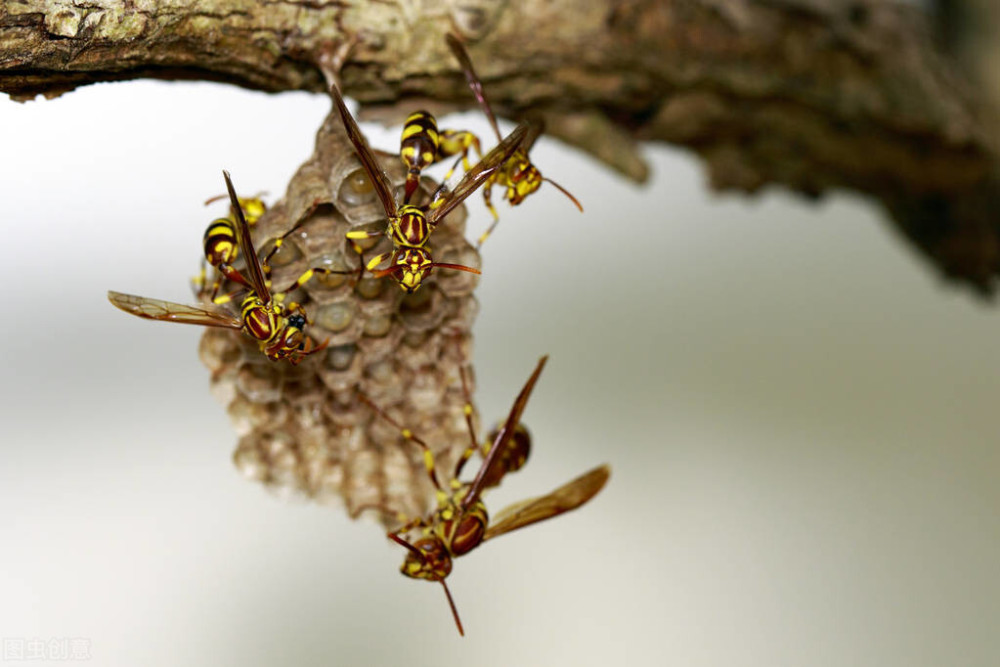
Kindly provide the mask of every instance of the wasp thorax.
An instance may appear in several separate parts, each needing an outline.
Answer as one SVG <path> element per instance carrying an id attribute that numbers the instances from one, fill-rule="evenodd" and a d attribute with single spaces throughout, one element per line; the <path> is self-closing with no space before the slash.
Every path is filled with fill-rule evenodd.
<path id="1" fill-rule="evenodd" d="M 399 209 L 398 219 L 392 228 L 393 244 L 405 246 L 421 246 L 427 241 L 430 231 L 424 211 L 419 207 L 408 204 Z"/>
<path id="2" fill-rule="evenodd" d="M 241 313 L 244 330 L 251 336 L 261 341 L 267 341 L 274 335 L 275 325 L 273 313 L 265 307 L 261 299 L 251 292 L 243 301 L 241 305 Z"/>
<path id="3" fill-rule="evenodd" d="M 410 577 L 437 581 L 446 578 L 452 569 L 452 559 L 445 546 L 439 539 L 428 537 L 418 541 L 413 545 L 419 552 L 408 551 L 406 558 L 401 568 L 403 574 Z"/>
<path id="4" fill-rule="evenodd" d="M 447 535 L 451 553 L 455 556 L 460 556 L 472 550 L 482 542 L 488 522 L 488 515 L 485 507 L 482 503 L 477 501 L 473 506 L 453 519 L 445 520 L 442 525 L 442 532 Z"/>

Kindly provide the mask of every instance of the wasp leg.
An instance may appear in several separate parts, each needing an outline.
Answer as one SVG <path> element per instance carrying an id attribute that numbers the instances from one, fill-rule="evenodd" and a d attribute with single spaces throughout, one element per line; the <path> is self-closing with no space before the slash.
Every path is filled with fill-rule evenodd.
<path id="1" fill-rule="evenodd" d="M 287 294 L 306 284 L 318 274 L 327 275 L 354 275 L 359 272 L 352 270 L 335 270 L 319 267 L 307 269 L 292 285 L 278 293 L 283 294 Z"/>
<path id="2" fill-rule="evenodd" d="M 385 231 L 365 230 L 351 230 L 346 233 L 346 238 L 350 240 L 366 240 L 379 237 L 385 234 Z"/>
<path id="3" fill-rule="evenodd" d="M 285 235 L 274 240 L 274 246 L 261 261 L 262 267 L 265 267 L 265 273 L 269 273 L 269 262 L 282 246 L 287 235 L 291 233 L 291 231 L 295 231 L 294 227 L 293 229 Z"/>
<path id="4" fill-rule="evenodd" d="M 443 492 L 443 488 L 440 483 L 437 476 L 433 454 L 429 446 L 409 429 L 402 426 L 362 394 L 359 394 L 359 400 L 366 404 L 382 418 L 398 429 L 403 438 L 419 446 L 423 452 L 424 465 L 431 480 L 434 485 L 439 492 Z"/>
<path id="5" fill-rule="evenodd" d="M 200 264 L 200 269 L 198 274 L 191 279 L 192 287 L 195 297 L 199 298 L 206 293 L 207 279 L 207 261 L 202 257 Z"/>
<path id="6" fill-rule="evenodd" d="M 239 295 L 245 292 L 245 289 L 241 288 L 233 292 L 219 296 L 213 297 L 211 302 L 217 305 L 221 305 L 232 302 Z"/>
<path id="7" fill-rule="evenodd" d="M 499 216 L 491 201 L 491 195 L 492 181 L 488 181 L 483 187 L 483 192 L 485 203 L 493 218 L 493 222 L 479 238 L 477 242 L 476 249 L 478 250 L 493 231 L 499 222 Z"/>
<path id="8" fill-rule="evenodd" d="M 374 271 L 377 266 L 384 261 L 388 259 L 392 256 L 392 252 L 385 252 L 374 257 L 369 261 L 365 268 L 370 271 Z"/>
<path id="9" fill-rule="evenodd" d="M 486 446 L 480 446 L 476 434 L 473 421 L 473 411 L 472 400 L 467 377 L 464 366 L 460 366 L 459 370 L 465 402 L 463 406 L 463 413 L 468 427 L 470 438 L 470 444 L 464 451 L 456 463 L 453 479 L 458 479 L 461 472 L 465 464 L 476 451 L 482 451 L 482 455 L 485 457 Z"/>
<path id="10" fill-rule="evenodd" d="M 465 172 L 469 171 L 471 165 L 468 158 L 470 149 L 474 150 L 479 159 L 482 159 L 481 147 L 478 137 L 469 131 L 459 130 L 443 130 L 440 153 L 442 158 L 461 154 L 461 163 Z M 447 182 L 451 177 L 460 162 L 456 161 L 449 171 L 444 176 L 443 181 Z"/>

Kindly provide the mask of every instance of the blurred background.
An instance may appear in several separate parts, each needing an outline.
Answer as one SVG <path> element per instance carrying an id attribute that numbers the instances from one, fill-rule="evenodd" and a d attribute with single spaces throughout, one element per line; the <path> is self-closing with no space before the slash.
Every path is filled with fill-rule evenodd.
<path id="1" fill-rule="evenodd" d="M 814 205 L 772 189 L 753 199 L 708 194 L 700 165 L 688 154 L 662 147 L 645 148 L 654 173 L 648 188 L 627 183 L 582 155 L 543 138 L 532 154 L 536 164 L 584 202 L 583 216 L 551 185 L 514 211 L 501 204 L 501 223 L 484 248 L 476 335 L 477 403 L 486 420 L 502 417 L 541 353 L 552 357 L 524 417 L 536 442 L 530 465 L 487 498 L 491 509 L 550 490 L 599 463 L 610 462 L 614 475 L 604 492 L 580 511 L 497 539 L 457 562 L 449 582 L 468 634 L 459 638 L 440 588 L 399 575 L 403 554 L 372 521 L 350 522 L 341 509 L 279 499 L 238 475 L 229 458 L 237 439 L 196 355 L 200 328 L 139 321 L 108 305 L 108 288 L 187 303 L 205 226 L 226 207 L 205 209 L 201 202 L 224 191 L 220 169 L 229 169 L 239 190 L 281 196 L 293 172 L 309 155 L 329 100 L 304 94 L 271 96 L 210 84 L 138 82 L 89 86 L 53 101 L 0 102 L 0 176 L 5 231 L 0 271 L 8 290 L 0 345 L 2 453 L 0 457 L 0 629 L 6 661 L 46 641 L 46 662 L 62 662 L 55 648 L 71 640 L 97 665 L 762 665 L 1000 665 L 1000 458 L 996 440 L 1000 313 L 944 284 L 898 240 L 869 201 L 838 194 Z M 364 126 L 377 148 L 398 148 L 398 130 Z M 473 196 L 468 236 L 477 237 L 490 216 Z M 477 113 L 441 121 L 490 135 Z"/>

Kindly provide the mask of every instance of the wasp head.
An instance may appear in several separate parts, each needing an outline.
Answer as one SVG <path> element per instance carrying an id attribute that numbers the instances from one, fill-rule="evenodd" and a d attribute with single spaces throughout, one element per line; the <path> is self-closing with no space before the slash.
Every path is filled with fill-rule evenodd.
<path id="1" fill-rule="evenodd" d="M 419 540 L 413 545 L 415 550 L 408 551 L 406 558 L 401 568 L 401 572 L 409 577 L 434 581 L 443 581 L 448 575 L 452 568 L 452 558 L 443 542 L 438 537 L 427 537 Z"/>
<path id="2" fill-rule="evenodd" d="M 424 248 L 401 248 L 395 253 L 390 270 L 402 289 L 408 293 L 416 291 L 420 286 L 423 280 L 430 272 L 434 264 L 429 251 Z"/>
<path id="3" fill-rule="evenodd" d="M 511 205 L 519 205 L 525 197 L 536 191 L 541 185 L 543 178 L 537 168 L 528 160 L 526 155 L 517 152 L 509 163 L 507 178 L 507 190 L 505 194 Z"/>

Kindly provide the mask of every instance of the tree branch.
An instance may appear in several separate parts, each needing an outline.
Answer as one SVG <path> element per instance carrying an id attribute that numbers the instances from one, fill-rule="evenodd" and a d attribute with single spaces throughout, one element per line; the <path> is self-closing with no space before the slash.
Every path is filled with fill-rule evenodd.
<path id="1" fill-rule="evenodd" d="M 590 2 L 526 0 L 494 3 L 460 0 L 446 4 L 414 0 L 394 2 L 177 2 L 162 4 L 122 0 L 82 6 L 69 2 L 25 0 L 0 7 L 0 89 L 16 99 L 58 95 L 86 83 L 147 77 L 215 80 L 267 91 L 325 90 L 316 63 L 322 49 L 354 39 L 358 42 L 343 72 L 344 88 L 384 120 L 397 120 L 420 99 L 436 101 L 432 111 L 472 106 L 472 100 L 442 37 L 448 30 L 462 33 L 500 114 L 516 117 L 530 111 L 545 116 L 550 132 L 635 179 L 647 178 L 636 142 L 651 139 L 688 147 L 705 159 L 713 188 L 753 192 L 772 182 L 814 197 L 832 188 L 854 189 L 882 201 L 901 230 L 944 272 L 986 293 L 992 290 L 1000 264 L 1000 234 L 989 204 L 1000 201 L 995 131 L 987 122 L 990 109 L 955 66 L 937 50 L 926 18 L 917 10 L 886 0 L 608 0 Z"/>

